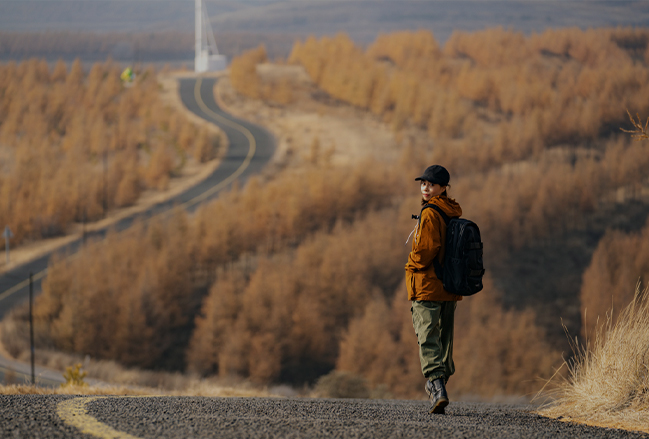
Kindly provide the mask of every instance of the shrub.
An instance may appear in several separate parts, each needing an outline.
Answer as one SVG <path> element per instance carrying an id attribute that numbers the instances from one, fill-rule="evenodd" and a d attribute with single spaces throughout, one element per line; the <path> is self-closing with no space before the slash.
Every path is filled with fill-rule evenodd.
<path id="1" fill-rule="evenodd" d="M 73 366 L 66 367 L 66 370 L 63 376 L 66 381 L 60 385 L 63 387 L 67 387 L 71 386 L 84 387 L 88 384 L 83 380 L 87 376 L 87 372 L 81 372 L 82 363 L 78 363 Z"/>

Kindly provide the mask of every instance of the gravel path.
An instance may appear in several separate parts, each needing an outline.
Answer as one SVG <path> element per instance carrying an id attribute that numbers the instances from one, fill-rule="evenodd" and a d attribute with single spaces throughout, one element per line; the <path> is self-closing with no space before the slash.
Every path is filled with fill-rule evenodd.
<path id="1" fill-rule="evenodd" d="M 585 426 L 551 420 L 529 412 L 530 406 L 503 405 L 480 403 L 452 403 L 447 409 L 447 415 L 429 415 L 427 401 L 307 399 L 253 398 L 159 397 L 87 397 L 19 395 L 15 396 L 0 396 L 0 438 L 20 437 L 45 438 L 96 437 L 79 432 L 85 427 L 72 427 L 61 420 L 62 406 L 76 404 L 86 408 L 88 415 L 78 412 L 67 416 L 74 421 L 89 419 L 96 425 L 106 429 L 99 437 L 116 437 L 120 432 L 139 438 L 312 438 L 522 438 L 649 438 L 646 434 Z"/>

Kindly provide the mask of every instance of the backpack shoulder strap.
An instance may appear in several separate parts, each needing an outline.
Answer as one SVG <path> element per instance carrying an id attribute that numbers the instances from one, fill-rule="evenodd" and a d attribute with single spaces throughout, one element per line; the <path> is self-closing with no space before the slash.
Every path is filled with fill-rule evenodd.
<path id="1" fill-rule="evenodd" d="M 446 225 L 448 225 L 450 218 L 440 207 L 432 204 L 425 204 L 422 208 L 420 214 L 418 215 L 412 215 L 412 218 L 418 220 L 418 224 L 422 223 L 421 222 L 423 211 L 427 208 L 431 208 L 438 212 L 440 214 Z"/>
<path id="2" fill-rule="evenodd" d="M 447 226 L 451 218 L 438 206 L 433 204 L 427 204 L 423 206 L 422 211 L 427 208 L 431 208 L 438 212 L 444 221 Z"/>

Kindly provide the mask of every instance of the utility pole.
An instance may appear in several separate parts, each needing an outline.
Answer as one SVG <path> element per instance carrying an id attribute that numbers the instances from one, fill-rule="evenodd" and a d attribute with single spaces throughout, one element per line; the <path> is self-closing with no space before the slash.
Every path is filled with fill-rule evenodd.
<path id="1" fill-rule="evenodd" d="M 7 266 L 10 262 L 10 247 L 9 240 L 14 237 L 14 236 L 8 225 L 5 228 L 2 236 L 3 236 L 5 240 L 6 260 L 6 261 Z"/>
<path id="2" fill-rule="evenodd" d="M 87 214 L 87 210 L 85 206 L 84 206 L 83 210 L 82 223 L 82 244 L 86 245 L 85 244 L 86 240 L 86 228 Z"/>
<path id="3" fill-rule="evenodd" d="M 31 357 L 31 367 L 32 385 L 36 386 L 35 385 L 35 351 L 34 342 L 33 319 L 33 277 L 31 271 L 29 274 L 29 313 L 30 335 Z"/>
<path id="4" fill-rule="evenodd" d="M 103 216 L 106 217 L 107 213 L 107 156 L 108 150 L 107 152 L 108 145 L 105 146 L 103 157 Z"/>

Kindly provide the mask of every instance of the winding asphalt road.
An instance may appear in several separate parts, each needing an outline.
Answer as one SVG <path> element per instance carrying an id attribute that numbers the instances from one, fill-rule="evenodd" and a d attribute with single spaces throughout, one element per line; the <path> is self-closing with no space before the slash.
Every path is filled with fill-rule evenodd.
<path id="1" fill-rule="evenodd" d="M 213 91 L 216 78 L 179 78 L 179 91 L 183 104 L 191 111 L 200 117 L 220 127 L 228 137 L 229 145 L 226 155 L 216 170 L 206 179 L 195 186 L 167 201 L 155 205 L 143 212 L 123 219 L 108 227 L 85 235 L 90 239 L 104 236 L 109 228 L 122 231 L 130 227 L 136 218 L 148 218 L 171 211 L 174 206 L 179 206 L 189 211 L 193 211 L 201 204 L 218 196 L 219 192 L 229 187 L 236 181 L 244 181 L 252 175 L 259 172 L 269 161 L 275 149 L 274 137 L 262 127 L 235 117 L 223 111 L 215 102 Z M 15 306 L 28 300 L 29 294 L 29 274 L 33 272 L 33 286 L 35 296 L 40 292 L 42 278 L 46 275 L 48 261 L 54 252 L 75 253 L 82 244 L 81 239 L 78 240 L 0 275 L 0 319 Z M 11 370 L 20 382 L 25 373 L 20 369 L 16 370 L 18 363 L 5 361 L 0 357 L 0 382 L 4 381 L 4 374 Z M 46 371 L 40 370 L 44 383 Z M 52 381 L 53 377 L 47 377 L 48 382 Z"/>
<path id="2" fill-rule="evenodd" d="M 447 409 L 447 415 L 428 415 L 429 402 L 423 401 L 314 399 L 171 397 L 84 397 L 19 395 L 0 397 L 0 437 L 67 438 L 280 438 L 510 438 L 647 438 L 649 435 L 613 429 L 591 427 L 543 418 L 531 412 L 532 407 L 476 403 L 452 403 Z"/>

